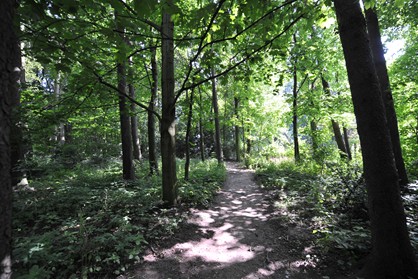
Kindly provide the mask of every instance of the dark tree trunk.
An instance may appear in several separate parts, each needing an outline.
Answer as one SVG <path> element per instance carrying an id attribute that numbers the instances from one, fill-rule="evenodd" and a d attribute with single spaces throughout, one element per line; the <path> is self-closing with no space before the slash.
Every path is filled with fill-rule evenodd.
<path id="1" fill-rule="evenodd" d="M 215 130 L 215 143 L 216 157 L 219 164 L 221 164 L 223 160 L 223 157 L 221 143 L 221 135 L 220 126 L 219 115 L 218 100 L 216 84 L 216 79 L 212 79 L 212 102 L 214 114 Z M 214 69 L 212 66 L 211 73 L 213 77 L 215 74 Z"/>
<path id="2" fill-rule="evenodd" d="M 292 106 L 293 120 L 292 122 L 293 126 L 293 131 L 294 151 L 294 156 L 295 162 L 299 162 L 300 160 L 299 142 L 298 139 L 298 117 L 297 110 L 298 102 L 297 77 L 297 71 L 296 66 L 294 66 L 293 73 L 293 102 Z M 295 64 L 297 63 L 295 60 Z"/>
<path id="3" fill-rule="evenodd" d="M 190 100 L 187 95 L 186 99 L 188 99 L 189 107 L 187 120 L 186 133 L 185 140 L 186 144 L 185 169 L 185 180 L 189 180 L 190 160 L 190 135 L 192 123 L 193 111 L 193 109 L 194 89 L 193 88 L 190 96 Z"/>
<path id="4" fill-rule="evenodd" d="M 380 88 L 373 61 L 372 54 L 368 42 L 365 20 L 358 1 L 334 0 L 340 35 L 343 48 L 356 118 L 362 151 L 365 177 L 368 195 L 368 206 L 370 219 L 373 251 L 365 267 L 363 276 L 367 278 L 406 278 L 410 275 L 413 279 L 418 277 L 417 266 L 413 249 L 410 243 L 403 206 L 401 200 L 397 172 L 385 115 L 384 105 L 381 96 Z"/>
<path id="5" fill-rule="evenodd" d="M 313 157 L 316 161 L 317 160 L 319 156 L 318 155 L 318 134 L 317 136 L 318 130 L 317 125 L 315 120 L 311 120 L 310 124 L 311 132 L 312 145 L 313 153 Z"/>
<path id="6" fill-rule="evenodd" d="M 236 96 L 234 99 L 234 104 L 235 116 L 237 121 L 234 128 L 235 136 L 235 147 L 236 157 L 236 161 L 240 162 L 241 160 L 240 141 L 240 136 L 239 138 L 240 132 L 240 128 L 238 124 L 239 114 L 238 110 L 239 108 L 239 100 Z"/>
<path id="7" fill-rule="evenodd" d="M 338 150 L 339 148 L 341 158 L 347 158 L 347 152 L 346 148 L 341 131 L 339 124 L 335 120 L 331 119 L 331 122 L 334 134 L 335 140 L 337 144 Z"/>
<path id="8" fill-rule="evenodd" d="M 13 21 L 15 6 L 15 1 L 7 0 L 2 0 L 0 3 L 0 132 L 0 226 L 0 277 L 6 279 L 11 278 L 11 267 L 12 263 L 11 256 L 12 248 L 11 250 L 12 231 L 11 227 L 12 219 L 12 203 L 10 141 L 11 119 L 11 114 L 13 99 L 17 90 L 17 82 L 16 75 L 13 71 L 17 66 L 15 57 L 17 50 L 17 39 L 14 33 L 14 26 Z"/>
<path id="9" fill-rule="evenodd" d="M 124 62 L 120 63 L 120 61 L 117 65 L 117 77 L 118 81 L 119 101 L 120 128 L 122 147 L 123 178 L 127 180 L 133 180 L 135 177 L 134 170 L 133 157 L 132 146 L 131 127 L 129 111 L 129 107 L 127 103 L 126 96 L 126 66 Z M 119 32 L 120 36 L 124 37 L 124 29 L 118 25 L 118 18 L 117 13 L 115 13 L 116 27 Z"/>
<path id="10" fill-rule="evenodd" d="M 135 103 L 131 102 L 130 109 L 130 110 L 132 114 L 130 118 L 131 124 L 132 146 L 133 144 L 133 158 L 137 160 L 143 159 L 142 158 L 142 156 L 140 146 L 140 140 L 138 130 L 138 119 L 136 115 L 135 114 L 136 107 Z M 131 81 L 128 85 L 129 94 L 132 99 L 136 99 L 135 89 Z M 129 73 L 129 74 L 132 80 L 133 77 L 133 72 L 130 68 Z"/>
<path id="11" fill-rule="evenodd" d="M 25 157 L 25 148 L 23 138 L 23 128 L 21 116 L 21 111 L 20 92 L 26 81 L 24 71 L 22 64 L 22 59 L 21 54 L 20 43 L 18 40 L 16 43 L 16 49 L 15 54 L 13 58 L 15 59 L 13 63 L 17 66 L 18 71 L 14 71 L 12 77 L 14 81 L 13 92 L 12 114 L 11 124 L 12 123 L 10 136 L 11 154 L 11 168 L 12 186 L 16 185 L 19 183 L 27 183 L 27 181 L 24 182 L 23 179 L 25 179 L 26 175 L 25 171 L 21 169 L 21 165 L 24 161 Z"/>
<path id="12" fill-rule="evenodd" d="M 367 9 L 365 13 L 367 22 L 367 28 L 376 72 L 379 80 L 382 97 L 386 111 L 386 116 L 395 159 L 395 161 L 401 185 L 408 185 L 408 178 L 402 154 L 402 150 L 400 141 L 397 117 L 394 105 L 386 64 L 379 26 L 377 15 L 373 9 Z"/>
<path id="13" fill-rule="evenodd" d="M 175 114 L 175 103 L 174 80 L 174 45 L 173 41 L 174 29 L 174 24 L 168 11 L 173 7 L 173 0 L 167 0 L 163 13 L 162 30 L 162 111 L 161 134 L 162 171 L 162 181 L 163 185 L 162 190 L 164 202 L 171 206 L 177 204 L 177 182 L 176 169 L 175 146 L 175 135 L 176 131 Z"/>
<path id="14" fill-rule="evenodd" d="M 199 104 L 201 111 L 199 115 L 199 133 L 200 139 L 199 144 L 201 160 L 204 161 L 205 161 L 205 148 L 204 135 L 203 126 L 202 115 L 203 109 L 202 96 L 200 87 L 198 87 L 199 93 Z"/>
<path id="15" fill-rule="evenodd" d="M 340 153 L 341 158 L 347 158 L 347 151 L 344 143 L 339 124 L 333 119 L 331 119 L 331 122 L 334 135 L 336 143 Z M 331 93 L 329 84 L 327 80 L 322 76 L 321 75 L 321 80 L 323 88 L 324 91 L 327 96 L 331 96 Z"/>
<path id="16" fill-rule="evenodd" d="M 348 160 L 352 160 L 352 156 L 349 142 L 348 131 L 346 127 L 343 127 L 344 138 L 344 142 L 347 153 Z"/>
<path id="17" fill-rule="evenodd" d="M 154 46 L 151 50 L 151 63 L 152 83 L 151 96 L 150 101 L 148 107 L 149 108 L 148 115 L 148 122 L 147 126 L 148 132 L 148 148 L 149 156 L 148 161 L 149 159 L 150 173 L 152 175 L 158 172 L 158 164 L 156 150 L 155 124 L 155 115 L 152 113 L 155 109 L 155 104 L 157 96 L 158 86 L 158 75 L 156 59 L 156 49 Z"/>
<path id="18" fill-rule="evenodd" d="M 228 146 L 227 142 L 227 134 L 229 129 L 228 128 L 225 121 L 223 121 L 222 126 L 221 132 L 222 136 L 221 144 L 222 146 L 222 156 L 223 160 L 229 160 L 231 155 L 231 151 Z M 228 111 L 227 106 L 224 106 L 224 108 L 223 119 L 227 119 Z M 227 97 L 225 93 L 224 96 L 224 101 L 227 102 Z"/>
<path id="19" fill-rule="evenodd" d="M 246 150 L 246 154 L 250 155 L 252 148 L 252 142 L 248 137 L 247 139 Z"/>
<path id="20" fill-rule="evenodd" d="M 245 146 L 242 148 L 244 149 L 246 154 L 249 155 L 250 155 L 252 148 L 252 142 L 249 135 L 250 135 L 250 130 L 249 128 L 245 129 L 244 119 L 242 117 L 241 122 L 241 124 L 243 128 L 242 129 L 242 139 L 244 144 L 245 142 Z M 248 133 L 248 137 L 247 135 Z"/>

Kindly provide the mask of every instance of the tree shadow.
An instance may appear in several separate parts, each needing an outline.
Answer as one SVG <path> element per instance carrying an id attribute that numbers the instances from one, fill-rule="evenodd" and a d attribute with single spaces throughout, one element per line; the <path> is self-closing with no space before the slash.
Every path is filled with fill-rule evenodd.
<path id="1" fill-rule="evenodd" d="M 273 208 L 266 196 L 266 192 L 258 187 L 253 181 L 253 172 L 238 168 L 236 164 L 228 163 L 228 177 L 223 190 L 219 193 L 210 209 L 203 210 L 191 209 L 190 218 L 182 226 L 179 232 L 169 240 L 162 243 L 160 248 L 145 255 L 143 263 L 139 265 L 131 275 L 123 278 L 165 279 L 170 278 L 226 278 L 230 279 L 239 278 L 251 279 L 260 278 L 322 278 L 317 269 L 317 261 L 312 252 L 313 240 L 309 233 L 304 228 L 297 225 L 289 226 Z"/>

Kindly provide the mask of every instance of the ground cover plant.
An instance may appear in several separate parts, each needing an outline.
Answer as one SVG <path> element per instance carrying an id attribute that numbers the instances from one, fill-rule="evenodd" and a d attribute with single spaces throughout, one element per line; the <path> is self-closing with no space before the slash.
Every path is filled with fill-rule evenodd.
<path id="1" fill-rule="evenodd" d="M 78 164 L 72 169 L 59 168 L 55 165 L 52 172 L 47 170 L 54 166 L 54 161 L 37 167 L 45 174 L 30 181 L 30 189 L 15 191 L 14 216 L 14 236 L 15 278 L 113 278 L 124 271 L 132 264 L 139 261 L 141 254 L 150 242 L 170 236 L 175 231 L 187 213 L 182 208 L 192 205 L 207 205 L 216 191 L 222 184 L 225 177 L 225 169 L 223 165 L 218 165 L 216 161 L 210 160 L 203 162 L 192 161 L 191 169 L 193 170 L 189 181 L 179 181 L 180 197 L 183 202 L 183 207 L 167 209 L 160 202 L 161 176 L 148 176 L 146 164 L 137 166 L 139 177 L 134 181 L 120 180 L 120 161 L 114 160 L 101 166 L 84 164 Z"/>
<path id="2" fill-rule="evenodd" d="M 316 236 L 316 251 L 323 260 L 323 264 L 331 264 L 335 262 L 343 271 L 352 270 L 360 260 L 364 258 L 371 249 L 369 226 L 367 211 L 365 186 L 361 167 L 354 163 L 344 162 L 338 164 L 334 163 L 327 163 L 321 167 L 311 163 L 305 164 L 296 164 L 292 161 L 285 160 L 277 163 L 271 162 L 260 165 L 256 172 L 256 178 L 260 186 L 274 192 L 274 202 L 277 211 L 283 206 L 292 214 L 288 214 L 289 222 L 303 222 L 311 228 L 311 232 Z M 403 192 L 403 199 L 406 211 L 411 240 L 416 249 L 418 248 L 417 227 L 417 209 L 418 189 L 416 182 L 410 184 L 407 191 Z"/>

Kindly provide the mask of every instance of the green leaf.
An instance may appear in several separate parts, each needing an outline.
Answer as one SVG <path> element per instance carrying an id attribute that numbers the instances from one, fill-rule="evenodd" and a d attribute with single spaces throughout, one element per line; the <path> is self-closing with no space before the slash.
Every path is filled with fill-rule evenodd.
<path id="1" fill-rule="evenodd" d="M 405 2 L 405 0 L 395 0 L 395 6 L 397 6 L 399 8 L 403 6 Z"/>
<path id="2" fill-rule="evenodd" d="M 155 8 L 158 3 L 158 1 L 154 0 L 135 0 L 134 2 L 134 6 L 135 10 L 138 14 L 140 17 L 144 17 L 145 18 L 149 16 L 155 9 Z"/>

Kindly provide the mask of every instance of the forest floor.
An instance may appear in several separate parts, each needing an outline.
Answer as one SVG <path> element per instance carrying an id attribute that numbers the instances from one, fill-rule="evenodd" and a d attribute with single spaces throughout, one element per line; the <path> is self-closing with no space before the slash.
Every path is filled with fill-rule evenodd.
<path id="1" fill-rule="evenodd" d="M 171 237 L 153 245 L 145 255 L 142 262 L 129 274 L 117 278 L 158 279 L 198 278 L 227 279 L 243 278 L 247 279 L 270 278 L 346 278 L 336 266 L 316 255 L 314 244 L 315 240 L 308 222 L 301 220 L 297 222 L 290 222 L 286 215 L 290 214 L 285 207 L 278 205 L 274 193 L 260 188 L 254 181 L 254 171 L 242 168 L 237 163 L 227 163 L 227 178 L 223 189 L 219 192 L 210 206 L 205 209 L 190 209 L 189 217 L 181 226 L 180 230 Z"/>

